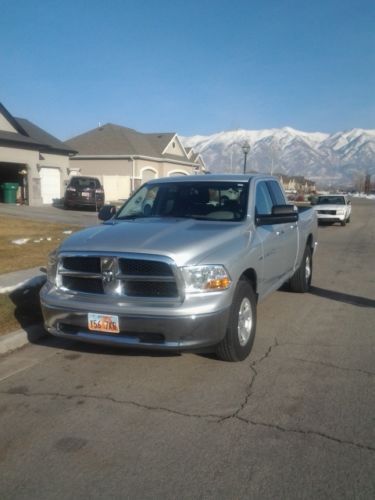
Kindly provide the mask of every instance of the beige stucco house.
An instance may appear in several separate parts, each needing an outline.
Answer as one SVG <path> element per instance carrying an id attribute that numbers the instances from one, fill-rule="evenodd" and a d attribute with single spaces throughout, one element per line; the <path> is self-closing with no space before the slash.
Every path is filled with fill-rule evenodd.
<path id="1" fill-rule="evenodd" d="M 141 184 L 153 178 L 178 175 L 202 174 L 206 171 L 204 162 L 200 155 L 195 154 L 191 149 L 185 149 L 176 133 L 142 133 L 132 129 L 109 123 L 92 130 L 66 141 L 66 146 L 79 152 L 74 156 L 69 158 L 69 169 L 70 175 L 87 175 L 94 176 L 100 179 L 103 185 L 107 201 L 114 201 L 128 198 L 131 192 L 138 188 Z"/>
<path id="2" fill-rule="evenodd" d="M 17 183 L 19 187 L 17 194 L 17 201 L 31 205 L 51 204 L 55 199 L 59 199 L 64 195 L 65 185 L 68 178 L 69 156 L 75 153 L 73 149 L 26 119 L 13 117 L 4 106 L 0 103 L 0 185 L 6 182 Z M 2 190 L 0 190 L 0 202 L 3 201 Z"/>
<path id="3" fill-rule="evenodd" d="M 280 180 L 283 185 L 284 189 L 287 193 L 312 193 L 316 192 L 316 186 L 314 182 L 309 180 L 302 176 L 298 176 L 292 177 L 285 175 L 281 174 L 277 174 Z"/>

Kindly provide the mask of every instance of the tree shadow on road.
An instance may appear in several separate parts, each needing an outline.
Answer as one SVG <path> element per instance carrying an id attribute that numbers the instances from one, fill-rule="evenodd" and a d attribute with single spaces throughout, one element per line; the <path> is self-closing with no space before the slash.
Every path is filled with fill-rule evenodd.
<path id="1" fill-rule="evenodd" d="M 375 300 L 364 297 L 358 296 L 321 288 L 313 286 L 312 285 L 309 292 L 314 295 L 324 298 L 341 302 L 361 307 L 370 308 L 375 308 Z"/>

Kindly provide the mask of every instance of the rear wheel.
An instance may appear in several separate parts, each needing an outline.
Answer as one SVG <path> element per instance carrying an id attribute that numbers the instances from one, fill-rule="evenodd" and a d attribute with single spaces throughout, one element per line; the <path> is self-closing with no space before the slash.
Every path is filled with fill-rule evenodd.
<path id="1" fill-rule="evenodd" d="M 249 355 L 254 341 L 256 329 L 256 297 L 252 285 L 245 279 L 241 279 L 238 284 L 236 289 L 231 308 L 227 330 L 224 338 L 217 347 L 217 355 L 221 360 L 235 362 L 244 360 Z"/>
<path id="2" fill-rule="evenodd" d="M 306 246 L 302 261 L 299 267 L 295 272 L 290 281 L 290 288 L 293 292 L 302 293 L 307 292 L 310 288 L 312 276 L 312 254 L 310 246 Z"/>

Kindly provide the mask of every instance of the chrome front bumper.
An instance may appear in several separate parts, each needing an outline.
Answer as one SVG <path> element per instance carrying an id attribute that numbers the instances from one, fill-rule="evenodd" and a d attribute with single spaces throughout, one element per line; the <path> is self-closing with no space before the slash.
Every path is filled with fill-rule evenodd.
<path id="1" fill-rule="evenodd" d="M 225 336 L 229 315 L 229 309 L 225 309 L 215 313 L 174 317 L 152 316 L 141 316 L 126 314 L 119 314 L 120 334 L 112 334 L 93 332 L 88 329 L 88 311 L 74 310 L 47 304 L 42 299 L 41 304 L 46 328 L 48 332 L 56 336 L 79 341 L 115 346 L 173 351 L 194 350 L 218 344 Z"/>

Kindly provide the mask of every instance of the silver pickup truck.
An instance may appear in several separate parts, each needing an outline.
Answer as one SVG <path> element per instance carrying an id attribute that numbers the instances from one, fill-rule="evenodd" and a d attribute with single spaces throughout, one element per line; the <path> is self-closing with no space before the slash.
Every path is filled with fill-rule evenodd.
<path id="1" fill-rule="evenodd" d="M 237 361 L 245 359 L 252 348 L 256 329 L 256 304 L 270 293 L 286 283 L 293 292 L 306 292 L 311 284 L 313 254 L 316 247 L 317 220 L 313 209 L 299 210 L 288 203 L 276 177 L 258 175 L 216 175 L 172 177 L 152 180 L 143 185 L 116 213 L 113 206 L 104 206 L 99 214 L 104 223 L 78 232 L 67 238 L 49 258 L 46 283 L 41 291 L 41 302 L 46 328 L 53 335 L 87 342 L 173 351 L 194 350 L 214 351 L 222 360 Z"/>

